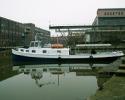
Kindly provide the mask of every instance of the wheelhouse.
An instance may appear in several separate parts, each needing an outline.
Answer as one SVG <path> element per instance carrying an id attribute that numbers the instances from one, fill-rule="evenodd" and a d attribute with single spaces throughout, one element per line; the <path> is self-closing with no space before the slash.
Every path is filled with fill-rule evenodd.
<path id="1" fill-rule="evenodd" d="M 30 47 L 42 47 L 43 46 L 41 41 L 31 41 L 30 43 Z"/>
<path id="2" fill-rule="evenodd" d="M 17 51 L 21 53 L 29 54 L 33 54 L 48 55 L 69 55 L 69 48 L 63 48 L 63 46 L 62 45 L 58 45 L 56 43 L 56 46 L 54 45 L 48 44 L 42 45 L 41 41 L 31 41 L 30 44 L 29 48 L 19 48 L 15 51 Z M 57 48 L 55 47 L 57 46 Z"/>

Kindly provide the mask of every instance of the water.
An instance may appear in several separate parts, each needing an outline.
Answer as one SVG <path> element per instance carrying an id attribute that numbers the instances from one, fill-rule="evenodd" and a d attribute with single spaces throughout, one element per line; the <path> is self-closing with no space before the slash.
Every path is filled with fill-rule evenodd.
<path id="1" fill-rule="evenodd" d="M 97 79 L 96 75 L 91 68 L 87 67 L 82 67 L 82 64 L 78 65 L 80 64 L 72 65 L 73 64 L 60 65 L 34 65 L 25 65 L 13 66 L 13 65 L 12 61 L 8 57 L 8 55 L 3 55 L 0 59 L 0 100 L 83 100 L 88 97 L 95 94 L 98 88 Z"/>
<path id="2" fill-rule="evenodd" d="M 90 96 L 94 94 L 96 91 L 98 87 L 97 85 L 97 81 L 96 76 L 91 76 L 93 75 L 88 76 L 84 76 L 84 73 L 80 72 L 81 73 L 79 76 L 79 72 L 74 72 L 73 69 L 68 70 L 70 69 L 67 67 L 51 67 L 47 68 L 39 67 L 37 65 L 37 68 L 29 67 L 18 68 L 18 66 L 13 66 L 11 70 L 10 71 L 10 78 L 7 74 L 9 73 L 4 72 L 4 75 L 8 77 L 6 78 L 1 80 L 0 85 L 0 96 L 1 100 L 84 100 L 85 98 Z"/>

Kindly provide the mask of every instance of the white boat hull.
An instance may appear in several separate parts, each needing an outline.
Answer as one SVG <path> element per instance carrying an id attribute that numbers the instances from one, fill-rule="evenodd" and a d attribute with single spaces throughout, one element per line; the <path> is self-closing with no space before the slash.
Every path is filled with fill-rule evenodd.
<path id="1" fill-rule="evenodd" d="M 47 64 L 51 64 L 60 63 L 58 64 L 64 63 L 62 64 L 69 63 L 79 63 L 90 64 L 88 63 L 97 64 L 108 64 L 113 62 L 124 55 L 122 52 L 112 52 L 104 53 L 90 54 L 86 54 L 70 55 L 46 55 L 34 53 L 26 53 L 17 51 L 13 49 L 12 51 L 13 59 L 16 63 L 22 63 L 26 64 L 29 63 L 27 64 L 32 63 L 38 63 Z"/>

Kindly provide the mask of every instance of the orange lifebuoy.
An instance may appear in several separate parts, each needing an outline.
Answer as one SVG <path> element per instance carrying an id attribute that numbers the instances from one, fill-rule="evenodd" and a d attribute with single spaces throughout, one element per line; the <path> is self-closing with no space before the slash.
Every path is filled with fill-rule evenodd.
<path id="1" fill-rule="evenodd" d="M 63 44 L 53 44 L 52 43 L 51 48 L 63 48 Z"/>

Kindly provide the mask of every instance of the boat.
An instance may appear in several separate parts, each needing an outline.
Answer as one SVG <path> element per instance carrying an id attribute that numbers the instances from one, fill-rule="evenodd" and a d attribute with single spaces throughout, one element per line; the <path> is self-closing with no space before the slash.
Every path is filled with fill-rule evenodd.
<path id="1" fill-rule="evenodd" d="M 122 51 L 103 52 L 98 52 L 92 51 L 91 53 L 75 54 L 70 54 L 70 48 L 66 47 L 68 48 L 63 47 L 63 45 L 61 44 L 52 44 L 54 45 L 49 44 L 47 45 L 41 46 L 41 42 L 39 41 L 31 41 L 30 46 L 27 48 L 20 48 L 12 49 L 12 56 L 14 61 L 17 62 L 21 62 L 22 64 L 22 62 L 26 64 L 27 63 L 36 63 L 49 64 L 53 64 L 57 63 L 62 64 L 73 63 L 71 64 L 76 63 L 77 63 L 81 64 L 79 63 L 90 64 L 88 63 L 95 64 L 108 64 L 113 62 L 119 58 L 125 55 L 124 54 Z"/>

